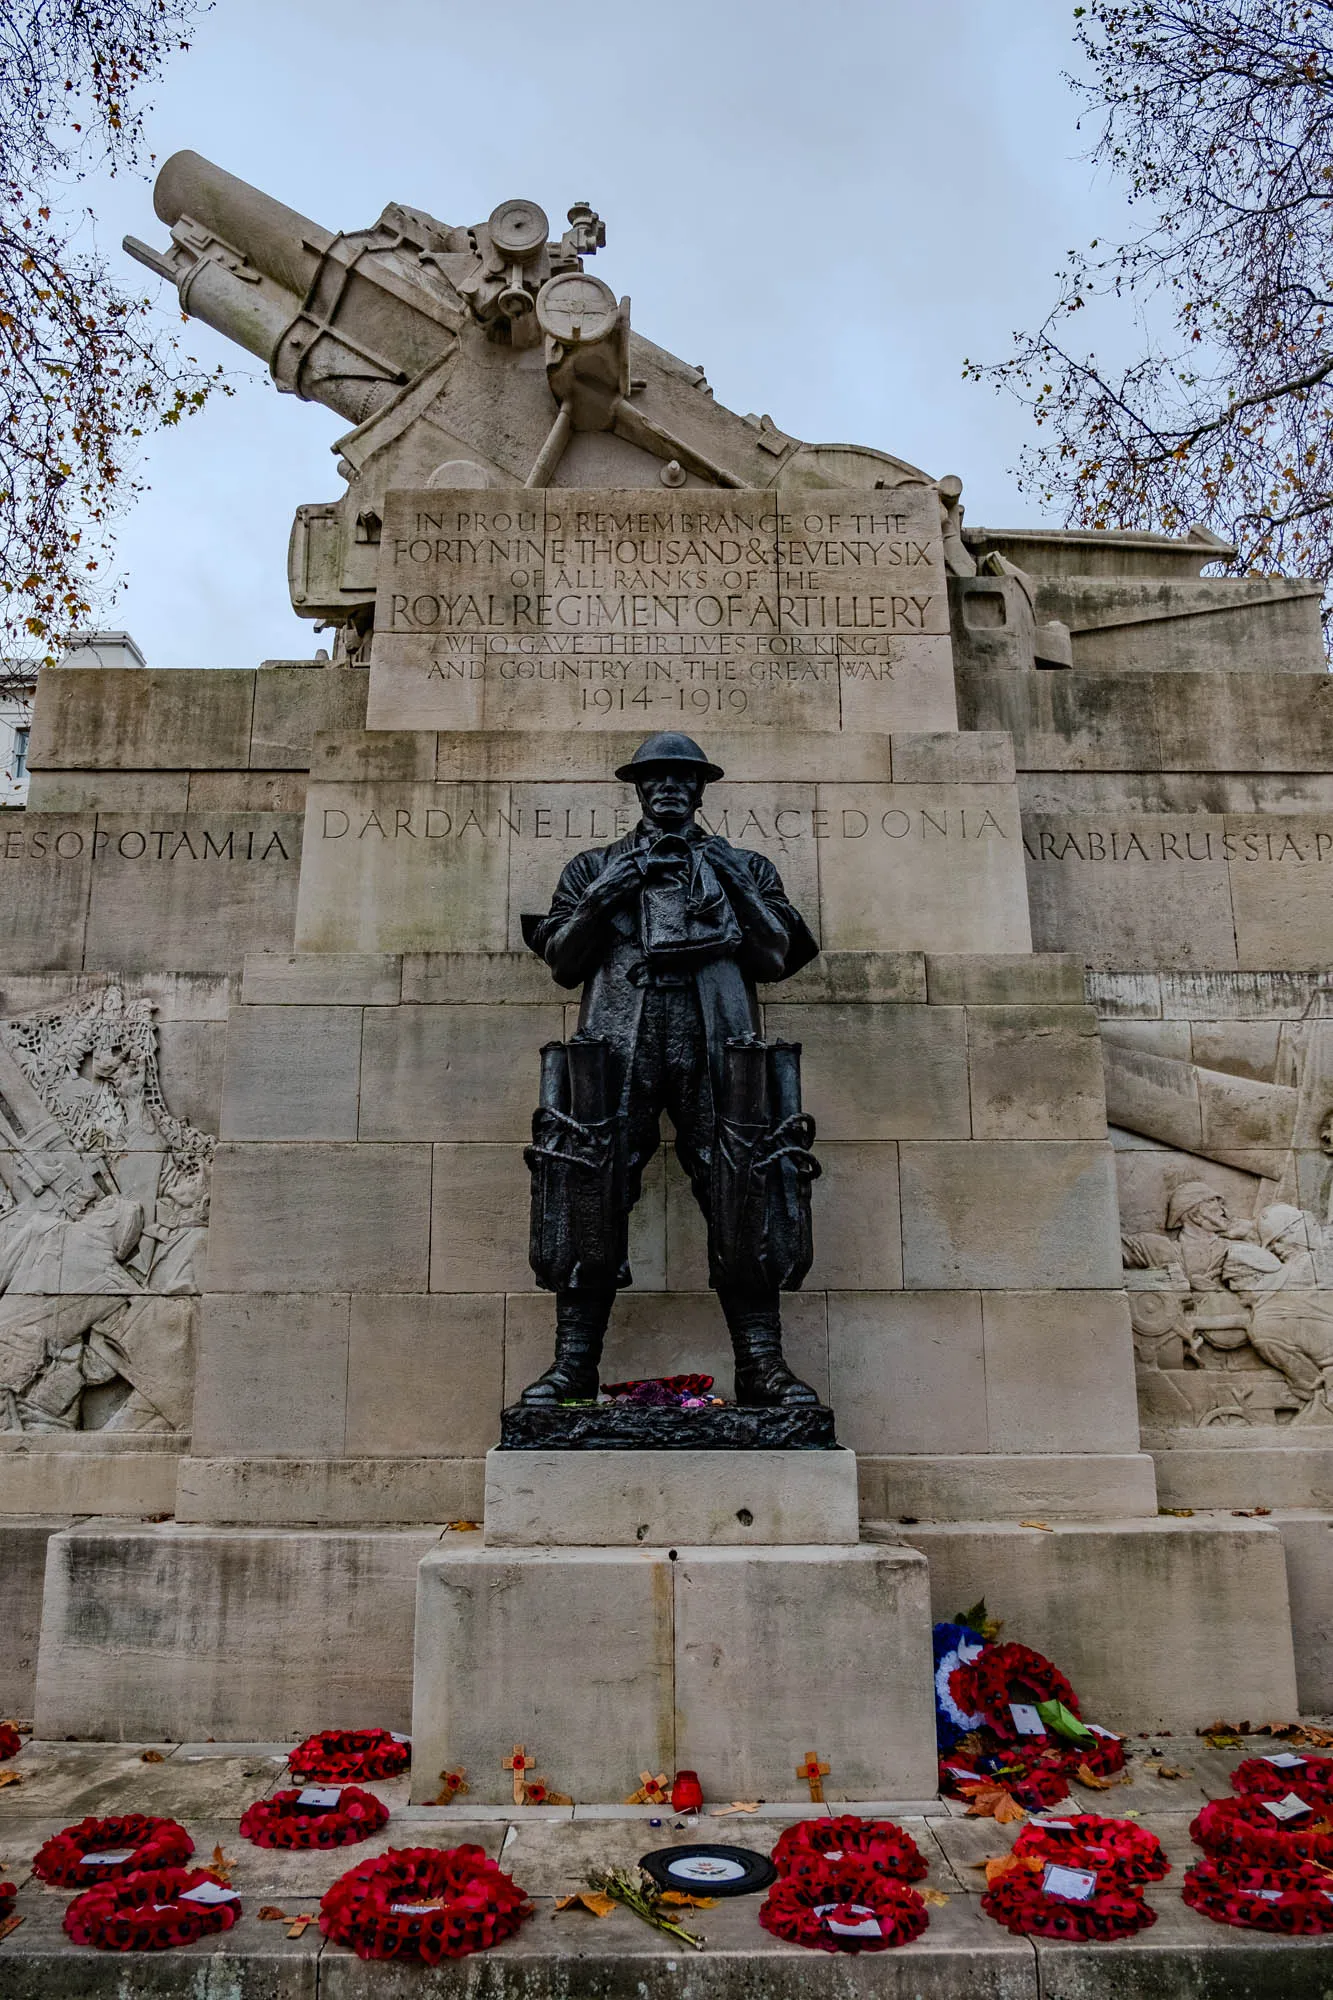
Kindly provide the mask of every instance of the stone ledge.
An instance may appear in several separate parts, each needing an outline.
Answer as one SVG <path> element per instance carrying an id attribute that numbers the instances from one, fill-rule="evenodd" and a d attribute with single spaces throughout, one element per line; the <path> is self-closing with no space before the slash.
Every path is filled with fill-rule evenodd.
<path id="1" fill-rule="evenodd" d="M 305 1522 L 335 1527 L 388 1526 L 480 1517 L 484 1478 L 483 1460 L 476 1458 L 414 1457 L 298 1458 L 276 1457 L 185 1457 L 174 1497 L 178 1522 L 281 1527 Z"/>
<path id="2" fill-rule="evenodd" d="M 304 1004 L 392 1006 L 401 1000 L 402 958 L 389 954 L 263 952 L 247 954 L 244 962 L 241 996 L 242 1005 Z"/>
<path id="3" fill-rule="evenodd" d="M 11 1516 L 42 1514 L 122 1516 L 136 1518 L 170 1515 L 174 1507 L 181 1450 L 188 1448 L 188 1438 L 120 1439 L 118 1449 L 99 1448 L 99 1432 L 31 1440 L 22 1434 L 0 1438 L 0 1522 Z"/>
<path id="4" fill-rule="evenodd" d="M 1146 1453 L 978 1454 L 857 1455 L 862 1517 L 866 1522 L 1014 1521 L 1030 1515 L 1065 1521 L 1093 1520 L 1108 1516 L 1156 1518 L 1157 1503 L 1152 1460 Z"/>
<path id="5" fill-rule="evenodd" d="M 1051 952 L 1027 954 L 990 954 L 946 955 L 927 953 L 925 959 L 928 996 L 931 1005 L 1001 1006 L 1030 1004 L 1082 1006 L 1085 1000 L 1083 962 L 1076 954 Z"/>

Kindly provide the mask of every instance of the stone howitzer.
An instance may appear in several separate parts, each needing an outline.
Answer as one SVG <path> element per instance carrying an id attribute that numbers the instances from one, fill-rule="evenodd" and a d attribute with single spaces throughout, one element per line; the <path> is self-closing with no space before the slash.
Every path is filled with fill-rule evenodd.
<path id="1" fill-rule="evenodd" d="M 279 390 L 327 405 L 354 426 L 334 447 L 347 489 L 341 500 L 298 508 L 289 549 L 289 585 L 296 614 L 336 627 L 335 660 L 364 664 L 371 630 L 385 496 L 391 489 L 578 486 L 599 488 L 768 487 L 890 487 L 926 476 L 884 453 L 860 447 L 802 445 L 762 416 L 741 416 L 716 402 L 703 373 L 631 331 L 629 305 L 582 265 L 605 242 L 605 227 L 588 203 L 575 203 L 558 241 L 535 201 L 505 200 L 485 222 L 459 228 L 395 202 L 367 229 L 336 233 L 189 151 L 166 161 L 153 191 L 156 213 L 172 232 L 163 252 L 128 236 L 127 252 L 174 285 L 183 308 L 267 363 Z"/>

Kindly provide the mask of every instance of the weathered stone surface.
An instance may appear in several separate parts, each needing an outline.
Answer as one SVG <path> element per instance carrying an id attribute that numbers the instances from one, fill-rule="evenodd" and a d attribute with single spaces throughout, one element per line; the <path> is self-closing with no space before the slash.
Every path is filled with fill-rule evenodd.
<path id="1" fill-rule="evenodd" d="M 956 955 L 931 953 L 925 958 L 930 1005 L 1005 1006 L 1078 1006 L 1084 1003 L 1084 968 L 1081 960 L 1073 953 L 996 954 L 971 953 Z"/>
<path id="2" fill-rule="evenodd" d="M 51 1535 L 70 1525 L 67 1518 L 33 1516 L 0 1519 L 0 1571 L 5 1577 L 5 1616 L 0 1633 L 0 1707 L 7 1716 L 32 1717 L 47 1544 Z"/>
<path id="3" fill-rule="evenodd" d="M 897 783 L 1012 783 L 1015 776 L 1013 745 L 1006 731 L 966 731 L 961 733 L 955 728 L 940 733 L 910 733 L 894 731 L 892 779 Z"/>
<path id="4" fill-rule="evenodd" d="M 528 1260 L 528 1215 L 530 1180 L 520 1144 L 448 1142 L 432 1147 L 430 1250 L 430 1290 L 437 1292 L 513 1291 L 536 1288 Z"/>
<path id="5" fill-rule="evenodd" d="M 175 970 L 239 970 L 248 951 L 286 947 L 290 943 L 301 851 L 301 825 L 297 816 L 284 814 L 193 814 L 153 826 L 137 816 L 98 815 L 85 938 L 86 963 L 115 971 L 158 965 Z"/>
<path id="6" fill-rule="evenodd" d="M 193 813 L 288 813 L 300 816 L 304 813 L 307 789 L 306 771 L 256 770 L 248 771 L 190 772 L 189 778 L 188 810 Z M 127 811 L 127 807 L 117 805 L 116 810 Z"/>
<path id="7" fill-rule="evenodd" d="M 285 1006 L 244 1006 L 234 1011 L 228 1024 L 226 1073 L 223 1090 L 220 1137 L 234 1140 L 332 1140 L 357 1138 L 362 1038 L 361 1010 L 342 1006 Z"/>
<path id="8" fill-rule="evenodd" d="M 182 1439 L 176 1436 L 126 1436 L 109 1439 L 100 1432 L 69 1432 L 37 1438 L 26 1432 L 0 1432 L 0 1519 L 64 1511 L 72 1515 L 147 1517 L 169 1514 L 173 1509 Z"/>
<path id="9" fill-rule="evenodd" d="M 798 1799 L 808 1795 L 795 1772 L 791 1745 L 816 1746 L 847 1791 L 875 1797 L 920 1796 L 929 1790 L 935 1767 L 927 1576 L 906 1551 L 863 1545 L 853 1548 L 681 1550 L 674 1578 L 676 1764 L 715 1774 L 709 1781 L 737 1798 Z"/>
<path id="10" fill-rule="evenodd" d="M 982 1296 L 988 1447 L 1002 1453 L 1135 1452 L 1139 1441 L 1133 1370 L 1133 1350 L 1128 1309 L 1122 1292 L 986 1292 Z"/>
<path id="11" fill-rule="evenodd" d="M 487 1546 L 656 1545 L 856 1544 L 858 1537 L 856 1465 L 849 1450 L 693 1450 L 685 1446 L 671 1449 L 622 1450 L 606 1453 L 497 1449 L 487 1453 L 484 1539 Z"/>
<path id="12" fill-rule="evenodd" d="M 985 1452 L 988 1448 L 985 1368 L 980 1299 L 975 1291 L 897 1294 L 869 1291 L 831 1293 L 828 1301 L 830 1390 L 843 1441 L 858 1454 Z"/>
<path id="13" fill-rule="evenodd" d="M 449 1457 L 480 1457 L 497 1438 L 503 1397 L 504 1303 L 503 1295 L 390 1293 L 351 1299 L 347 1399 L 346 1451 L 351 1455 L 438 1454 Z"/>
<path id="14" fill-rule="evenodd" d="M 528 1141 L 538 1092 L 540 1047 L 562 1035 L 562 1013 L 551 985 L 552 1002 L 543 1007 L 468 1005 L 402 1006 L 366 1014 L 362 1057 L 360 1134 L 369 1139 L 448 1138 L 452 1141 Z"/>
<path id="15" fill-rule="evenodd" d="M 105 1735 L 109 1722 L 127 1740 L 292 1740 L 323 1727 L 360 1727 L 371 1713 L 386 1727 L 409 1727 L 413 1620 L 417 1563 L 436 1543 L 439 1531 L 217 1531 L 173 1524 L 111 1528 L 98 1524 L 52 1537 L 38 1668 L 37 1728 L 53 1738 Z"/>
<path id="16" fill-rule="evenodd" d="M 6 927 L 5 970 L 11 974 L 80 969 L 84 962 L 84 940 L 96 827 L 93 813 L 49 814 L 32 811 L 19 816 L 0 833 L 0 882 L 3 886 Z"/>
<path id="17" fill-rule="evenodd" d="M 219 1146 L 214 1169 L 214 1206 L 209 1243 L 209 1289 L 216 1291 L 420 1291 L 426 1289 L 431 1181 L 430 1148 L 423 1145 L 282 1143 Z"/>
<path id="18" fill-rule="evenodd" d="M 894 1142 L 825 1142 L 817 1138 L 817 1154 L 823 1170 L 813 1189 L 811 1202 L 816 1254 L 805 1285 L 812 1290 L 896 1290 L 903 1283 L 898 1157 Z M 673 1277 L 678 1262 L 676 1241 L 681 1220 L 689 1223 L 695 1254 L 691 1269 L 699 1273 L 696 1283 L 705 1281 L 706 1257 L 702 1219 L 686 1191 L 683 1176 L 673 1174 L 667 1193 L 676 1197 L 669 1208 Z"/>
<path id="19" fill-rule="evenodd" d="M 1026 1518 L 1096 1521 L 1119 1517 L 1154 1517 L 1158 1508 L 1153 1463 L 1147 1453 L 1010 1455 L 997 1453 L 962 1455 L 914 1454 L 857 1457 L 863 1522 L 970 1521 L 1011 1521 Z M 887 1538 L 896 1539 L 900 1530 L 890 1527 Z"/>
<path id="20" fill-rule="evenodd" d="M 505 1452 L 571 1452 L 601 1454 L 618 1450 L 633 1453 L 679 1450 L 693 1452 L 826 1452 L 835 1446 L 834 1413 L 828 1408 L 801 1407 L 760 1409 L 729 1403 L 697 1410 L 647 1408 L 613 1403 L 561 1404 L 550 1408 L 519 1403 L 508 1406 L 502 1414 L 500 1443 Z"/>
<path id="21" fill-rule="evenodd" d="M 1333 1515 L 1312 1511 L 1274 1510 L 1270 1523 L 1280 1533 L 1284 1547 L 1300 1714 L 1327 1714 L 1333 1706 Z"/>
<path id="22" fill-rule="evenodd" d="M 319 731 L 359 728 L 365 714 L 366 676 L 349 669 L 312 666 L 296 668 L 268 667 L 256 673 L 248 762 L 253 768 L 311 768 L 313 740 Z"/>
<path id="23" fill-rule="evenodd" d="M 546 965 L 525 948 L 521 951 L 481 952 L 437 952 L 406 955 L 402 961 L 402 999 L 405 1004 L 505 1004 L 521 1006 L 549 1004 L 556 990 Z"/>
<path id="24" fill-rule="evenodd" d="M 1259 1523 L 1159 1520 L 1089 1526 L 1053 1524 L 1048 1532 L 1015 1526 L 958 1523 L 902 1529 L 902 1537 L 929 1557 L 933 1615 L 943 1618 L 984 1593 L 992 1606 L 1004 1605 L 1006 1623 L 1036 1649 L 1059 1660 L 1088 1711 L 1110 1727 L 1194 1731 L 1228 1710 L 1244 1715 L 1294 1715 L 1297 1698 L 1281 1537 Z"/>
<path id="25" fill-rule="evenodd" d="M 152 815 L 155 821 L 163 814 L 178 816 L 187 812 L 191 775 L 188 771 L 173 772 L 103 771 L 56 771 L 31 773 L 26 807 L 30 812 L 75 813 L 98 811 L 117 814 Z"/>
<path id="26" fill-rule="evenodd" d="M 480 1518 L 483 1494 L 483 1459 L 432 1456 L 395 1456 L 302 1457 L 289 1455 L 188 1457 L 182 1459 L 174 1511 L 179 1522 L 287 1528 L 298 1522 L 318 1526 L 379 1527 Z"/>
<path id="27" fill-rule="evenodd" d="M 248 763 L 255 676 L 253 671 L 220 670 L 188 675 L 168 670 L 62 669 L 41 676 L 29 756 L 35 769 L 244 769 Z"/>
<path id="28" fill-rule="evenodd" d="M 200 1455 L 277 1452 L 297 1455 L 342 1454 L 345 1439 L 348 1385 L 349 1305 L 347 1296 L 320 1292 L 278 1294 L 253 1290 L 237 1294 L 207 1295 L 202 1299 L 193 1434 L 194 1450 Z M 259 1265 L 255 1275 L 265 1276 L 267 1267 Z"/>
<path id="29" fill-rule="evenodd" d="M 770 998 L 765 1005 L 765 1027 L 769 1038 L 803 1041 L 802 1090 L 804 1106 L 815 1116 L 820 1139 L 835 1141 L 911 1138 L 965 1138 L 970 1135 L 967 1029 L 962 1008 L 842 1004 L 790 1007 Z M 1089 1011 L 1094 1050 L 1099 1063 L 1095 1016 Z"/>
<path id="30" fill-rule="evenodd" d="M 246 1006 L 283 1005 L 396 1006 L 402 997 L 402 958 L 388 954 L 306 954 L 270 952 L 247 955 L 242 975 L 242 1001 Z"/>
<path id="31" fill-rule="evenodd" d="M 1089 1007 L 1023 1005 L 971 1007 L 966 1011 L 972 1135 L 978 1139 L 1097 1139 L 1106 1132 L 1106 1110 L 1101 1049 L 1095 1012 Z"/>
<path id="32" fill-rule="evenodd" d="M 809 965 L 774 989 L 784 1005 L 848 1002 L 910 1004 L 924 1004 L 927 998 L 924 954 L 917 952 L 836 951 L 824 950 Z"/>
<path id="33" fill-rule="evenodd" d="M 486 1550 L 479 1536 L 458 1535 L 427 1555 L 419 1571 L 413 1713 L 413 1790 L 421 1800 L 435 1796 L 440 1769 L 467 1768 L 472 1801 L 499 1804 L 513 1795 L 502 1761 L 518 1743 L 543 1758 L 542 1771 L 552 1789 L 568 1789 L 576 1765 L 583 1799 L 622 1799 L 638 1768 L 675 1769 L 676 1728 L 673 1710 L 672 1576 L 665 1550 Z M 584 1743 L 584 1717 L 600 1718 Z"/>
<path id="34" fill-rule="evenodd" d="M 902 1197 L 904 1280 L 909 1289 L 991 1287 L 1113 1288 L 1120 1279 L 1120 1263 L 1113 1163 L 1110 1147 L 1089 1142 L 986 1141 L 963 1144 L 903 1141 L 899 1148 Z"/>

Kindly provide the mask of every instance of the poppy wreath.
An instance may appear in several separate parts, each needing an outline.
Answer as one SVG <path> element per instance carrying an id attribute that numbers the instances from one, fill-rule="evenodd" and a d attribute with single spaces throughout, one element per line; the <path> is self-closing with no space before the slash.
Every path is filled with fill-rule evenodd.
<path id="1" fill-rule="evenodd" d="M 89 1817 L 48 1838 L 34 1856 L 33 1871 L 41 1881 L 63 1888 L 89 1888 L 146 1871 L 182 1868 L 194 1851 L 194 1843 L 183 1827 L 173 1820 L 136 1814 L 101 1818 Z M 87 1861 L 86 1855 L 127 1851 L 127 1859 L 113 1862 Z"/>
<path id="2" fill-rule="evenodd" d="M 1126 1758 L 1123 1739 L 1111 1733 L 1093 1730 L 1090 1741 L 1082 1740 L 1065 1753 L 1068 1766 L 1075 1771 L 1080 1763 L 1084 1763 L 1095 1776 L 1110 1777 L 1125 1768 Z"/>
<path id="3" fill-rule="evenodd" d="M 982 1896 L 981 1908 L 1014 1935 L 1033 1935 L 1068 1941 L 1109 1941 L 1130 1936 L 1156 1922 L 1156 1914 L 1143 1900 L 1137 1889 L 1125 1885 L 1108 1871 L 1099 1872 L 1096 1890 L 1086 1901 L 1071 1901 L 1051 1894 L 1042 1888 L 1042 1874 L 1025 1867 L 1014 1867 L 997 1880 Z"/>
<path id="4" fill-rule="evenodd" d="M 1021 1830 L 1012 1851 L 1020 1857 L 1033 1856 L 1045 1862 L 1053 1862 L 1080 1869 L 1089 1869 L 1127 1885 L 1162 1879 L 1170 1867 L 1157 1836 L 1135 1822 L 1090 1814 L 1077 1814 L 1057 1825 L 1032 1822 Z"/>
<path id="5" fill-rule="evenodd" d="M 603 1386 L 603 1393 L 613 1400 L 620 1400 L 644 1407 L 689 1407 L 710 1401 L 715 1379 L 709 1374 L 692 1373 L 656 1378 L 633 1379 Z"/>
<path id="6" fill-rule="evenodd" d="M 1013 1701 L 1033 1703 L 1057 1700 L 1076 1717 L 1080 1714 L 1078 1699 L 1069 1680 L 1046 1657 L 1016 1642 L 987 1646 L 971 1668 L 974 1699 L 985 1724 L 1005 1743 L 1016 1741 L 1019 1735 L 1008 1705 Z"/>
<path id="7" fill-rule="evenodd" d="M 958 1750 L 940 1758 L 940 1786 L 945 1795 L 966 1796 L 969 1784 L 1002 1784 L 1020 1804 L 1030 1809 L 1043 1809 L 1069 1796 L 1066 1772 L 1075 1768 L 1082 1759 L 1046 1746 L 1016 1746 L 997 1752 L 965 1753 Z"/>
<path id="8" fill-rule="evenodd" d="M 314 1848 L 335 1848 L 362 1841 L 385 1826 L 390 1816 L 388 1807 L 376 1797 L 354 1786 L 344 1786 L 336 1808 L 316 1809 L 299 1805 L 299 1789 L 283 1789 L 250 1805 L 239 1822 L 240 1835 L 262 1847 L 291 1849 Z"/>
<path id="9" fill-rule="evenodd" d="M 303 1779 L 351 1782 L 392 1778 L 406 1770 L 410 1763 L 410 1743 L 401 1742 L 388 1731 L 376 1728 L 367 1730 L 330 1730 L 311 1736 L 296 1748 L 288 1758 L 289 1771 Z"/>
<path id="10" fill-rule="evenodd" d="M 365 1861 L 342 1876 L 322 1897 L 320 1928 L 331 1941 L 351 1948 L 363 1959 L 418 1959 L 429 1965 L 491 1947 L 514 1933 L 532 1910 L 525 1892 L 474 1844 L 450 1849 L 414 1848 L 390 1851 Z"/>
<path id="11" fill-rule="evenodd" d="M 15 1756 L 21 1747 L 21 1741 L 18 1730 L 12 1722 L 0 1721 L 0 1762 Z"/>
<path id="12" fill-rule="evenodd" d="M 839 1862 L 828 1861 L 799 1874 L 782 1875 L 772 1887 L 759 1911 L 760 1925 L 784 1941 L 828 1952 L 878 1951 L 909 1943 L 924 1932 L 929 1922 L 925 1904 L 916 1890 L 886 1877 L 864 1858 L 847 1856 Z M 869 1926 L 872 1921 L 878 1926 L 858 1934 L 854 1928 L 835 1930 L 833 1926 Z"/>
<path id="13" fill-rule="evenodd" d="M 1333 1932 L 1333 1885 L 1322 1871 L 1299 1864 L 1295 1868 L 1240 1867 L 1205 1858 L 1186 1872 L 1182 1888 L 1183 1901 L 1215 1922 L 1294 1935 Z"/>
<path id="14" fill-rule="evenodd" d="M 0 1922 L 4 1921 L 12 1913 L 17 1893 L 16 1884 L 0 1879 Z"/>
<path id="15" fill-rule="evenodd" d="M 985 1649 L 986 1642 L 979 1633 L 959 1622 L 944 1622 L 933 1626 L 933 1645 L 937 1735 L 941 1750 L 948 1750 L 963 1736 L 981 1727 L 984 1719 L 977 1709 L 974 1676 L 975 1664 Z"/>
<path id="16" fill-rule="evenodd" d="M 193 1943 L 202 1937 L 231 1928 L 241 1911 L 239 1900 L 204 1905 L 182 1900 L 185 1892 L 206 1883 L 217 1883 L 219 1878 L 209 1870 L 168 1867 L 141 1872 L 124 1879 L 105 1882 L 74 1898 L 64 1916 L 64 1929 L 74 1943 L 100 1950 L 121 1951 L 160 1950 Z"/>
<path id="17" fill-rule="evenodd" d="M 1333 1863 L 1333 1826 L 1312 1807 L 1313 1817 L 1305 1824 L 1283 1824 L 1273 1818 L 1258 1798 L 1230 1798 L 1208 1801 L 1190 1826 L 1191 1837 L 1212 1858 L 1245 1867 L 1266 1866 L 1284 1868 L 1302 1862 Z"/>
<path id="18" fill-rule="evenodd" d="M 854 1814 L 839 1817 L 805 1821 L 785 1830 L 773 1848 L 772 1859 L 780 1876 L 803 1874 L 845 1858 L 865 1862 L 878 1873 L 907 1883 L 925 1877 L 928 1865 L 916 1842 L 905 1830 L 888 1820 L 866 1820 Z"/>
<path id="19" fill-rule="evenodd" d="M 1311 1805 L 1333 1808 L 1333 1759 L 1322 1757 L 1307 1757 L 1301 1766 L 1276 1767 L 1264 1757 L 1255 1757 L 1243 1760 L 1233 1771 L 1231 1781 L 1234 1792 L 1242 1796 L 1279 1798 L 1293 1792 Z"/>

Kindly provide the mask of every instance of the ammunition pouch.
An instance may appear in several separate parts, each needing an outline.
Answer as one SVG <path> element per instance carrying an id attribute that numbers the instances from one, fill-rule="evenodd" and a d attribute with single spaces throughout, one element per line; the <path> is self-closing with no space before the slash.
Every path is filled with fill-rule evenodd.
<path id="1" fill-rule="evenodd" d="M 813 1260 L 810 1188 L 822 1170 L 811 1150 L 815 1134 L 814 1119 L 800 1109 L 800 1044 L 766 1043 L 756 1039 L 728 1041 L 724 1053 L 724 1080 L 713 1151 L 709 1237 L 710 1283 L 716 1288 L 756 1294 L 799 1289 Z"/>

